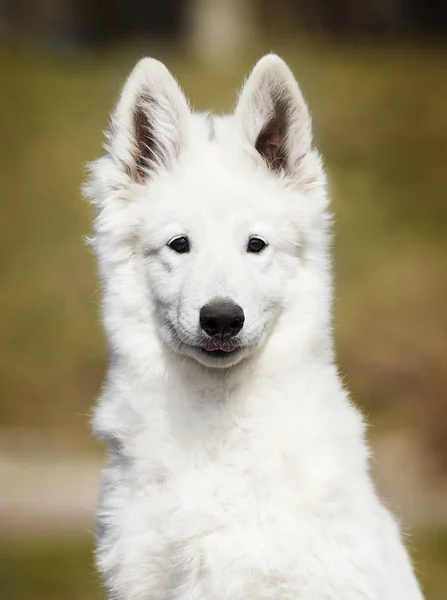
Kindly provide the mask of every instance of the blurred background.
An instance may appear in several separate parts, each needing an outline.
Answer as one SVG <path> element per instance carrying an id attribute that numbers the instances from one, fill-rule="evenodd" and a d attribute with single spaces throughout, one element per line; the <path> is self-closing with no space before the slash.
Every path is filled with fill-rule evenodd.
<path id="1" fill-rule="evenodd" d="M 382 496 L 405 523 L 406 537 L 428 600 L 447 599 L 447 3 L 443 0 L 162 0 L 1 0 L 0 9 L 0 597 L 5 600 L 97 600 L 104 597 L 93 563 L 93 518 L 103 451 L 89 432 L 89 416 L 104 377 L 107 360 L 106 346 L 99 320 L 100 296 L 94 261 L 82 238 L 90 231 L 91 212 L 79 193 L 87 162 L 101 154 L 102 134 L 122 83 L 137 59 L 148 54 L 167 62 L 197 109 L 231 110 L 243 78 L 257 58 L 270 50 L 281 54 L 292 67 L 312 108 L 316 141 L 325 158 L 336 216 L 335 267 L 336 273 L 335 332 L 340 368 L 355 400 L 370 420 L 369 434 L 375 450 L 373 468 Z"/>

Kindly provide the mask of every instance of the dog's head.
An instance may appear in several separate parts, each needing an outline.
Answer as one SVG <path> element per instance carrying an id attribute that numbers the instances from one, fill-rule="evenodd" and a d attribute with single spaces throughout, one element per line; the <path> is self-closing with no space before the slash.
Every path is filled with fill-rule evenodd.
<path id="1" fill-rule="evenodd" d="M 233 115 L 225 117 L 192 114 L 182 91 L 166 68 L 154 59 L 143 59 L 135 68 L 126 83 L 113 117 L 107 156 L 94 163 L 88 192 L 100 209 L 96 224 L 96 240 L 111 313 L 109 331 L 123 326 L 133 330 L 135 341 L 151 319 L 157 336 L 174 351 L 186 354 L 209 366 L 229 367 L 260 348 L 285 310 L 294 307 L 304 319 L 309 308 L 308 294 L 314 273 L 305 273 L 310 264 L 319 269 L 325 246 L 325 181 L 318 154 L 312 148 L 311 122 L 307 106 L 291 71 L 279 57 L 270 54 L 258 62 L 243 88 Z M 298 322 L 289 322 L 289 327 L 298 327 Z"/>

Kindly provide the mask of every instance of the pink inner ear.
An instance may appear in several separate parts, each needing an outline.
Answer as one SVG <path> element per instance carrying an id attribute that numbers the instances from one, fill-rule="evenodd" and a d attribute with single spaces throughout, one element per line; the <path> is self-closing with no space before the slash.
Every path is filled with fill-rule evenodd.
<path id="1" fill-rule="evenodd" d="M 255 146 L 256 149 L 263 158 L 271 170 L 276 171 L 282 170 L 286 167 L 287 161 L 285 142 L 285 137 L 286 125 L 282 115 L 275 115 L 264 127 L 258 136 Z"/>
<path id="2" fill-rule="evenodd" d="M 133 164 L 129 166 L 129 170 L 132 177 L 136 182 L 142 182 L 157 165 L 162 162 L 164 155 L 164 150 L 161 145 L 161 141 L 156 137 L 151 119 L 151 115 L 158 107 L 157 100 L 148 93 L 139 97 L 134 109 L 133 116 L 133 142 L 134 146 L 133 159 Z"/>
<path id="3" fill-rule="evenodd" d="M 268 144 L 276 148 L 278 148 L 282 145 L 283 141 L 283 139 L 280 135 L 278 131 L 276 134 L 272 134 L 272 137 L 268 140 Z"/>

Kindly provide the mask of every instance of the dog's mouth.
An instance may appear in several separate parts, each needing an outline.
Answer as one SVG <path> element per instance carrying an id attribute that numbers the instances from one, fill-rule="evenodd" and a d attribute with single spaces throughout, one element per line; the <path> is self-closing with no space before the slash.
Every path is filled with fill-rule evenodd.
<path id="1" fill-rule="evenodd" d="M 236 353 L 241 349 L 240 346 L 229 344 L 221 343 L 223 344 L 211 343 L 204 346 L 200 347 L 200 351 L 205 354 L 211 357 L 216 358 L 225 358 Z"/>

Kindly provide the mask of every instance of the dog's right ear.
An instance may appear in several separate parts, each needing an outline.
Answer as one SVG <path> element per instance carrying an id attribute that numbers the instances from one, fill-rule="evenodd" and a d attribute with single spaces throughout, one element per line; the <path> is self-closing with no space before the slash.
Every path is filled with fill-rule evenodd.
<path id="1" fill-rule="evenodd" d="M 190 111 L 187 101 L 177 83 L 166 67 L 160 61 L 150 58 L 144 58 L 136 65 L 125 84 L 116 108 L 112 116 L 112 126 L 108 138 L 108 149 L 117 166 L 129 176 L 131 180 L 138 183 L 142 182 L 154 172 L 164 167 L 169 167 L 179 155 L 186 136 L 187 124 Z"/>

